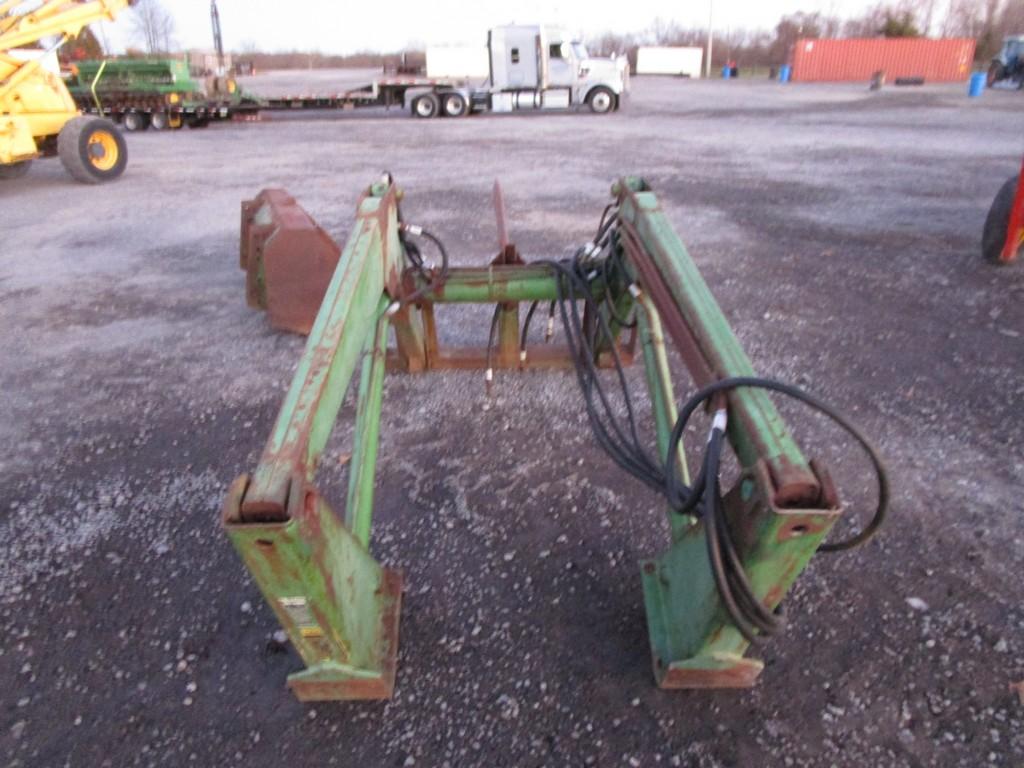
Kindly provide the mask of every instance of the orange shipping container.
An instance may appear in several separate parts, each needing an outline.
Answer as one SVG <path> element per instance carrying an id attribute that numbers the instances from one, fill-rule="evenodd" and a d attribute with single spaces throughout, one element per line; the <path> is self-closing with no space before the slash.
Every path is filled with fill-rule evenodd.
<path id="1" fill-rule="evenodd" d="M 889 83 L 896 78 L 924 78 L 926 82 L 950 82 L 965 81 L 971 73 L 975 49 L 975 40 L 967 38 L 935 39 L 921 38 L 852 38 L 848 39 L 798 39 L 792 51 L 792 67 L 791 80 L 796 81 L 868 81 L 876 71 L 884 71 Z"/>

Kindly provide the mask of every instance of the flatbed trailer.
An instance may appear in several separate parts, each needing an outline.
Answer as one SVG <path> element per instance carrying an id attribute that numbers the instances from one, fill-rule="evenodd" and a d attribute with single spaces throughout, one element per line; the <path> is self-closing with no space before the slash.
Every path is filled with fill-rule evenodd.
<path id="1" fill-rule="evenodd" d="M 86 60 L 74 63 L 64 75 L 66 85 L 81 113 L 102 116 L 121 124 L 128 132 L 149 128 L 202 127 L 215 120 L 228 119 L 244 105 L 256 106 L 257 102 L 239 91 L 233 80 L 221 78 L 204 82 L 192 76 L 187 62 L 176 59 L 110 59 L 106 60 Z"/>
<path id="2" fill-rule="evenodd" d="M 408 76 L 390 76 L 377 79 L 366 85 L 335 94 L 311 94 L 258 97 L 258 111 L 271 111 L 313 109 L 353 109 L 359 107 L 407 107 L 407 96 L 411 90 L 418 95 L 422 93 L 438 93 L 471 88 L 467 83 L 445 79 Z"/>
<path id="3" fill-rule="evenodd" d="M 72 93 L 82 113 L 103 116 L 120 124 L 128 131 L 144 130 L 150 127 L 158 129 L 187 127 L 200 128 L 221 120 L 255 120 L 263 112 L 310 110 L 347 110 L 363 107 L 407 107 L 410 92 L 415 92 L 415 96 L 442 99 L 457 93 L 468 94 L 472 89 L 466 84 L 444 79 L 399 76 L 381 78 L 364 86 L 333 94 L 305 94 L 264 97 L 242 92 L 230 98 L 203 98 L 201 94 L 188 94 L 132 91 L 108 92 L 98 96 L 82 88 Z M 468 100 L 463 111 L 468 112 Z"/>
<path id="4" fill-rule="evenodd" d="M 190 103 L 174 105 L 160 105 L 132 99 L 124 102 L 103 102 L 99 105 L 79 102 L 79 107 L 83 114 L 102 116 L 119 124 L 128 131 L 138 131 L 152 127 L 158 130 L 184 127 L 204 127 L 212 121 L 231 118 L 231 106 L 212 103 Z"/>
<path id="5" fill-rule="evenodd" d="M 114 75 L 106 74 L 102 62 L 87 62 L 72 91 L 82 112 L 104 115 L 122 124 L 127 131 L 185 126 L 203 127 L 216 120 L 257 119 L 262 112 L 400 107 L 418 118 L 462 117 L 473 113 L 580 109 L 603 115 L 618 110 L 629 86 L 627 60 L 590 57 L 582 43 L 571 41 L 560 28 L 510 25 L 489 30 L 488 47 L 490 74 L 486 79 L 463 77 L 429 77 L 398 73 L 384 75 L 365 85 L 328 95 L 311 94 L 276 96 L 256 96 L 242 91 L 230 79 L 225 87 L 203 88 L 178 61 L 113 62 Z"/>

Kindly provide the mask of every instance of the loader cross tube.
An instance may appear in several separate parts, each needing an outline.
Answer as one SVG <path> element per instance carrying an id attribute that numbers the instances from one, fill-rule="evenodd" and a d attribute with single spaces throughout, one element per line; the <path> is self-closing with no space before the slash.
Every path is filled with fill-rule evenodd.
<path id="1" fill-rule="evenodd" d="M 522 263 L 505 233 L 500 188 L 494 194 L 499 216 L 499 255 L 489 266 L 452 268 L 442 286 L 404 268 L 398 187 L 388 179 L 369 188 L 359 201 L 355 228 L 341 254 L 309 335 L 307 345 L 257 468 L 233 483 L 222 512 L 223 527 L 308 668 L 288 678 L 292 690 L 302 700 L 388 698 L 394 689 L 402 576 L 379 565 L 369 552 L 384 369 L 419 372 L 440 368 L 483 368 L 483 350 L 443 350 L 437 342 L 433 305 L 476 302 L 500 305 L 506 327 L 499 337 L 495 364 L 507 368 L 572 366 L 567 347 L 532 348 L 524 361 L 518 353 L 518 303 L 552 301 L 560 294 L 558 279 L 549 267 Z M 648 186 L 638 178 L 625 178 L 613 185 L 618 248 L 634 288 L 594 272 L 589 287 L 611 316 L 634 308 L 638 324 L 626 343 L 613 323 L 616 350 L 626 361 L 639 340 L 654 412 L 655 442 L 664 457 L 677 413 L 665 341 L 671 339 L 699 385 L 723 377 L 754 375 L 752 367 L 715 300 Z M 769 609 L 777 606 L 842 512 L 826 471 L 805 459 L 769 397 L 762 391 L 736 390 L 728 394 L 729 439 L 742 465 L 741 477 L 725 498 L 725 512 L 755 594 Z M 763 665 L 744 656 L 749 643 L 727 617 L 711 575 L 703 521 L 669 511 L 671 542 L 665 553 L 642 563 L 642 583 L 656 682 L 664 689 L 751 686 Z M 346 509 L 339 517 L 314 486 L 316 467 L 360 358 L 362 362 Z M 394 331 L 395 348 L 387 350 L 388 327 Z M 257 258 L 243 246 L 242 262 Z M 401 303 L 402 297 L 416 294 L 415 303 Z M 594 349 L 599 362 L 610 350 Z M 679 458 L 681 475 L 687 478 L 685 460 Z"/>

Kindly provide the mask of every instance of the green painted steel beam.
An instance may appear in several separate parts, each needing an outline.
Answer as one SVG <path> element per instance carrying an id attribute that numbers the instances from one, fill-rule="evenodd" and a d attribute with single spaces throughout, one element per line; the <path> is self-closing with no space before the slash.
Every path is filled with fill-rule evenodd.
<path id="1" fill-rule="evenodd" d="M 401 574 L 382 568 L 311 486 L 293 494 L 287 522 L 277 523 L 242 522 L 240 507 L 250 481 L 244 475 L 231 486 L 222 519 L 230 540 L 308 669 L 289 677 L 289 685 L 301 700 L 388 698 L 393 690 L 401 593 Z"/>
<path id="2" fill-rule="evenodd" d="M 302 700 L 389 698 L 394 684 L 401 585 L 401 574 L 381 568 L 368 551 L 388 324 L 385 310 L 390 300 L 384 290 L 389 275 L 400 275 L 403 257 L 397 239 L 397 188 L 374 184 L 359 202 L 356 226 L 345 247 L 310 334 L 307 345 L 256 471 L 231 486 L 222 521 L 232 542 L 308 668 L 288 679 L 293 691 Z M 349 506 L 342 521 L 312 486 L 316 467 L 360 356 L 363 362 L 350 481 Z"/>
<path id="3" fill-rule="evenodd" d="M 427 290 L 423 299 L 439 303 L 490 303 L 518 301 L 552 301 L 557 297 L 555 278 L 549 268 L 542 266 L 491 266 L 478 268 L 452 267 L 443 286 L 436 290 Z M 416 276 L 417 289 L 426 284 L 420 277 Z"/>
<path id="4" fill-rule="evenodd" d="M 785 482 L 812 489 L 820 499 L 819 480 L 789 432 L 780 414 L 763 391 L 746 388 L 729 393 L 729 439 L 744 468 L 740 481 L 725 497 L 726 514 L 754 593 L 771 609 L 777 606 L 841 513 L 840 508 L 788 508 L 778 505 L 779 485 Z M 760 661 L 744 658 L 749 643 L 732 623 L 722 605 L 711 572 L 704 524 L 685 518 L 672 521 L 673 540 L 667 552 L 642 564 L 642 579 L 655 674 L 660 686 L 668 688 L 735 687 L 752 685 L 763 665 Z M 652 310 L 640 313 L 642 336 L 654 334 L 654 322 L 666 312 L 654 301 L 659 296 L 678 320 L 673 337 L 698 385 L 719 377 L 756 375 L 751 364 L 700 273 L 646 183 L 638 179 L 624 179 L 612 191 L 620 200 L 619 217 L 633 227 L 643 246 L 631 265 L 643 289 L 641 305 Z M 658 375 L 662 364 L 647 365 L 654 407 L 661 408 Z M 645 360 L 654 356 L 654 345 L 644 344 Z M 656 420 L 660 446 L 665 427 Z"/>
<path id="5" fill-rule="evenodd" d="M 636 295 L 638 329 L 645 368 L 645 374 L 651 399 L 656 433 L 656 442 L 660 456 L 664 462 L 668 457 L 671 433 L 678 416 L 662 326 L 657 310 L 647 295 L 641 291 Z M 692 517 L 677 515 L 668 510 L 673 541 L 677 539 L 696 521 Z M 680 478 L 689 486 L 691 480 L 685 454 L 685 448 L 681 438 L 676 460 Z"/>
<path id="6" fill-rule="evenodd" d="M 436 290 L 427 290 L 422 299 L 436 303 L 482 303 L 552 301 L 557 299 L 557 286 L 550 268 L 542 265 L 508 266 L 494 266 L 484 267 L 454 267 L 450 269 L 449 275 L 443 286 Z M 415 288 L 429 287 L 429 283 L 419 276 L 411 275 Z M 596 297 L 603 295 L 602 282 L 594 280 L 593 285 Z"/>
<path id="7" fill-rule="evenodd" d="M 360 202 L 355 230 L 345 246 L 308 339 L 307 344 L 243 504 L 243 513 L 260 517 L 282 513 L 286 507 L 289 486 L 296 476 L 313 477 L 318 459 L 332 428 L 365 342 L 379 319 L 381 298 L 384 294 L 386 273 L 401 273 L 403 255 L 397 245 L 397 220 L 393 193 L 375 187 Z M 381 225 L 382 204 L 386 227 Z"/>
<path id="8" fill-rule="evenodd" d="M 746 687 L 752 685 L 764 665 L 760 661 L 742 657 L 750 644 L 732 624 L 722 606 L 712 576 L 703 522 L 687 528 L 668 550 L 656 558 L 642 562 L 642 581 L 655 676 L 659 686 L 670 688 Z M 768 607 L 775 610 L 841 514 L 840 508 L 795 510 L 781 509 L 772 505 L 773 485 L 763 460 L 743 472 L 737 485 L 726 495 L 725 506 L 730 528 L 739 534 L 742 561 L 755 594 Z"/>
<path id="9" fill-rule="evenodd" d="M 619 217 L 634 227 L 681 316 L 688 332 L 713 378 L 755 375 L 753 367 L 702 276 L 649 187 L 639 178 L 626 178 L 616 184 L 613 193 L 620 196 Z M 750 467 L 760 458 L 767 462 L 777 489 L 785 487 L 814 498 L 800 498 L 799 503 L 813 502 L 820 493 L 818 480 L 790 433 L 771 399 L 762 389 L 741 388 L 728 393 L 730 407 L 729 438 L 743 466 Z M 711 382 L 701 381 L 691 362 L 687 361 L 699 385 Z"/>
<path id="10" fill-rule="evenodd" d="M 364 547 L 368 547 L 371 528 L 375 475 L 383 394 L 383 382 L 386 366 L 388 320 L 384 312 L 389 300 L 383 299 L 379 307 L 380 317 L 366 349 L 362 366 L 351 460 L 349 467 L 349 487 L 346 508 L 346 526 Z"/>

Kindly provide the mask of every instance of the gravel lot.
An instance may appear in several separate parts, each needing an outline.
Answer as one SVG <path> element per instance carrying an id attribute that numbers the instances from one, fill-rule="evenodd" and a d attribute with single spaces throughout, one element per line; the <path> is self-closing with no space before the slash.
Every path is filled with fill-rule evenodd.
<path id="1" fill-rule="evenodd" d="M 1024 457 L 1024 264 L 997 270 L 979 258 L 980 226 L 997 187 L 1020 165 L 1022 94 L 1002 91 L 969 101 L 960 85 L 868 93 L 864 87 L 636 79 L 628 107 L 614 115 L 489 116 L 425 122 L 379 112 L 130 135 L 130 167 L 120 182 L 96 189 L 73 184 L 56 161 L 37 162 L 28 177 L 1 187 L 7 244 L 0 253 L 0 536 L 3 540 L 0 755 L 9 766 L 860 766 L 1024 766 L 1024 705 L 1008 685 L 1024 679 Z M 406 575 L 397 691 L 393 702 L 300 705 L 284 687 L 300 659 L 272 638 L 277 625 L 218 525 L 219 504 L 231 479 L 254 466 L 304 342 L 270 330 L 264 317 L 246 307 L 237 257 L 238 203 L 266 186 L 285 186 L 341 242 L 347 236 L 359 190 L 386 168 L 405 186 L 407 216 L 441 234 L 459 263 L 484 263 L 496 248 L 489 194 L 494 177 L 504 183 L 514 237 L 527 258 L 564 255 L 591 232 L 616 175 L 640 173 L 650 180 L 761 373 L 803 384 L 853 415 L 878 442 L 890 462 L 895 492 L 891 523 L 877 540 L 851 554 L 817 557 L 787 602 L 791 626 L 759 652 L 768 665 L 756 689 L 737 692 L 662 692 L 653 687 L 637 560 L 665 548 L 667 531 L 659 501 L 613 468 L 591 439 L 570 374 L 499 374 L 489 402 L 479 373 L 387 378 L 373 552 Z M 834 466 L 853 518 L 871 504 L 871 481 L 854 449 L 802 414 L 787 409 L 806 444 Z M 349 400 L 325 459 L 320 483 L 339 508 L 351 428 Z M 441 312 L 445 340 L 484 344 L 489 310 Z M 256 77 L 252 87 L 331 91 L 329 74 Z"/>

